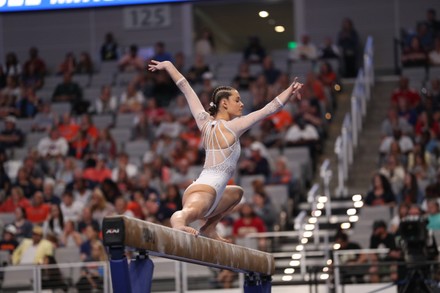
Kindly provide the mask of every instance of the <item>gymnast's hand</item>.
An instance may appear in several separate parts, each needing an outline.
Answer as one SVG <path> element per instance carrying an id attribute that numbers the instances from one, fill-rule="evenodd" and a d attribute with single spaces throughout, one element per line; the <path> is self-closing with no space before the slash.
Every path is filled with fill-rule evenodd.
<path id="1" fill-rule="evenodd" d="M 165 61 L 161 62 L 155 60 L 151 60 L 151 62 L 152 63 L 148 64 L 148 70 L 154 72 L 158 70 L 163 70 L 167 68 L 171 63 L 169 61 Z"/>
<path id="2" fill-rule="evenodd" d="M 303 84 L 299 82 L 297 82 L 297 78 L 296 76 L 292 84 L 290 85 L 291 89 L 291 94 L 296 97 L 296 98 L 301 99 L 301 95 L 300 91 L 303 86 Z"/>

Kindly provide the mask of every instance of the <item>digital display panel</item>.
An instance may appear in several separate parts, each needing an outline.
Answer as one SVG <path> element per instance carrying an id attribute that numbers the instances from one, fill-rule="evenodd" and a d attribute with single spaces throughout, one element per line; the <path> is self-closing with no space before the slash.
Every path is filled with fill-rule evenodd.
<path id="1" fill-rule="evenodd" d="M 189 2 L 186 0 L 128 0 L 0 0 L 0 13 L 5 12 L 33 11 L 42 10 L 66 9 L 87 8 L 99 7 L 112 6 L 126 5 L 147 4 L 162 3 L 183 2 Z"/>

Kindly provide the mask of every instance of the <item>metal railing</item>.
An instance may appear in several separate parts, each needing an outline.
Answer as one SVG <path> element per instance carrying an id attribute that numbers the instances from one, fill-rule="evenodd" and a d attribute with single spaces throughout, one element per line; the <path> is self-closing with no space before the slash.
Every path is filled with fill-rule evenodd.
<path id="1" fill-rule="evenodd" d="M 370 35 L 367 40 L 364 51 L 364 62 L 363 67 L 359 69 L 358 73 L 351 96 L 351 107 L 350 112 L 345 115 L 342 126 L 341 133 L 336 140 L 335 145 L 335 153 L 338 159 L 338 185 L 335 191 L 336 195 L 340 196 L 344 196 L 348 195 L 348 190 L 346 184 L 349 174 L 348 170 L 353 161 L 353 153 L 358 145 L 360 132 L 362 131 L 363 119 L 367 113 L 367 103 L 371 97 L 371 89 L 374 84 L 374 68 L 373 39 Z"/>

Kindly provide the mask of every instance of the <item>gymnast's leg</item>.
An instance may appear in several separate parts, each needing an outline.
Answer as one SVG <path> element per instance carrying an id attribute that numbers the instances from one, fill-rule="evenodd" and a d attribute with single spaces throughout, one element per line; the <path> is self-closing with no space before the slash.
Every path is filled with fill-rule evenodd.
<path id="1" fill-rule="evenodd" d="M 243 190 L 240 186 L 232 185 L 228 185 L 225 189 L 221 199 L 218 205 L 210 215 L 209 215 L 207 220 L 200 230 L 200 233 L 205 236 L 211 238 L 226 242 L 231 242 L 224 238 L 219 236 L 216 231 L 216 227 L 220 220 L 226 215 L 240 202 L 243 195 Z"/>
<path id="2" fill-rule="evenodd" d="M 183 196 L 182 203 L 183 207 L 181 211 L 176 211 L 172 216 L 170 220 L 171 226 L 175 229 L 181 230 L 190 233 L 194 235 L 198 235 L 200 233 L 195 229 L 187 225 L 197 220 L 202 219 L 214 202 L 215 198 L 215 191 L 211 188 L 213 190 L 206 189 L 202 187 L 197 187 L 193 186 L 188 188 L 185 192 Z"/>

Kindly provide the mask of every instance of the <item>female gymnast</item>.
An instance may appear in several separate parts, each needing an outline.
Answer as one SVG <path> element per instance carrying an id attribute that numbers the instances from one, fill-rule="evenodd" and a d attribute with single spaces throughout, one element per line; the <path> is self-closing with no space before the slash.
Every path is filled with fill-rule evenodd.
<path id="1" fill-rule="evenodd" d="M 208 112 L 204 109 L 198 97 L 187 81 L 170 61 L 160 62 L 152 60 L 148 67 L 149 71 L 166 70 L 186 98 L 193 116 L 201 133 L 206 154 L 204 166 L 200 176 L 185 190 L 182 200 L 183 209 L 172 214 L 171 221 L 172 227 L 195 235 L 200 235 L 223 241 L 227 241 L 216 233 L 216 224 L 241 201 L 244 189 L 235 185 L 226 185 L 234 173 L 240 154 L 240 146 L 239 137 L 247 130 L 256 123 L 279 110 L 293 96 L 300 98 L 300 90 L 303 85 L 295 80 L 287 89 L 261 109 L 242 117 L 243 104 L 238 91 L 231 87 L 225 86 L 217 87 L 214 91 Z M 197 220 L 205 220 L 199 232 L 188 225 Z"/>

